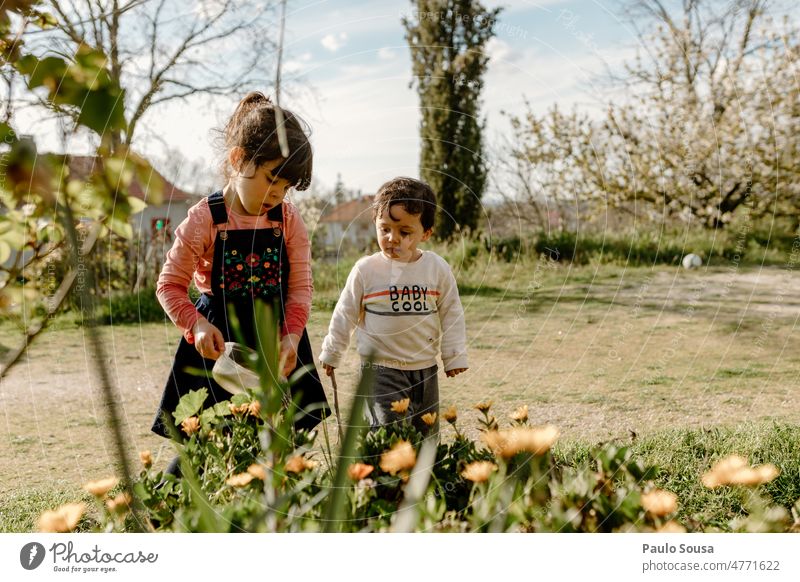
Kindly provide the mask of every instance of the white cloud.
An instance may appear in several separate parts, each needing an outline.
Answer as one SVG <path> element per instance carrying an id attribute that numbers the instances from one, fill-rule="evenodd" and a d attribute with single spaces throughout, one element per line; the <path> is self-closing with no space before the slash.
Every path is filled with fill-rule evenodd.
<path id="1" fill-rule="evenodd" d="M 323 47 L 329 51 L 334 52 L 338 50 L 343 47 L 346 42 L 347 38 L 347 33 L 342 32 L 337 35 L 333 34 L 329 34 L 325 36 L 321 39 L 321 43 Z"/>
<path id="2" fill-rule="evenodd" d="M 378 50 L 378 55 L 379 59 L 384 60 L 391 60 L 397 57 L 397 52 L 391 48 L 387 47 L 383 47 Z"/>
<path id="3" fill-rule="evenodd" d="M 487 42 L 486 51 L 490 59 L 490 63 L 494 63 L 502 61 L 511 62 L 516 61 L 521 57 L 520 53 L 512 49 L 511 45 L 506 42 L 495 37 L 493 37 Z"/>
<path id="4" fill-rule="evenodd" d="M 311 63 L 312 55 L 310 52 L 306 52 L 296 57 L 288 59 L 287 61 L 283 63 L 283 70 L 288 73 L 299 73 L 309 68 Z"/>

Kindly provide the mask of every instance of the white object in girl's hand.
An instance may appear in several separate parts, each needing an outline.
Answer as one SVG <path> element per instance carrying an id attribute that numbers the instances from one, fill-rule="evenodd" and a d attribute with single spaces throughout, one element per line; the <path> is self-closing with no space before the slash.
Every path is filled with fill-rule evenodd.
<path id="1" fill-rule="evenodd" d="M 212 371 L 212 375 L 215 381 L 227 391 L 232 394 L 242 393 L 247 389 L 256 389 L 259 385 L 259 377 L 255 370 L 258 359 L 257 352 L 248 347 L 234 342 L 226 342 L 223 354 L 217 359 Z"/>

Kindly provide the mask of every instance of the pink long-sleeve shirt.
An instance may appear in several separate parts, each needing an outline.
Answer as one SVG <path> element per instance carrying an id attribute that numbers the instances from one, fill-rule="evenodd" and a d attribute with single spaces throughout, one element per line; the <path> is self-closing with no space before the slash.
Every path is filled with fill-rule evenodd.
<path id="1" fill-rule="evenodd" d="M 199 292 L 211 293 L 210 283 L 215 240 L 218 230 L 212 219 L 207 197 L 189 209 L 187 218 L 176 228 L 174 245 L 167 253 L 165 263 L 159 276 L 156 293 L 160 303 L 169 317 L 182 332 L 189 343 L 194 343 L 192 330 L 197 320 L 203 317 L 196 309 L 188 296 L 188 288 L 192 278 Z M 305 225 L 296 207 L 284 199 L 283 206 L 284 219 L 283 224 L 284 236 L 290 267 L 283 334 L 302 334 L 309 317 L 313 287 L 310 262 L 310 245 Z M 253 216 L 234 213 L 227 204 L 228 217 L 227 230 L 270 228 L 281 225 L 268 219 L 266 215 Z"/>

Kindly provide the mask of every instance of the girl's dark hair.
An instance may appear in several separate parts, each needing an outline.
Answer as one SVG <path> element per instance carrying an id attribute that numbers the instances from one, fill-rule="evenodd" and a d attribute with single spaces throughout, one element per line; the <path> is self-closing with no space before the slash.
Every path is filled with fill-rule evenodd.
<path id="1" fill-rule="evenodd" d="M 243 162 L 253 162 L 256 167 L 276 159 L 283 159 L 279 146 L 275 106 L 267 96 L 260 92 L 250 92 L 241 101 L 223 130 L 222 135 L 226 154 L 234 147 L 241 147 L 244 152 Z M 284 119 L 283 126 L 285 130 L 288 144 L 289 156 L 271 172 L 273 176 L 285 179 L 297 190 L 304 190 L 309 187 L 312 173 L 313 154 L 306 129 L 307 125 L 301 118 L 289 111 L 282 108 Z M 227 178 L 231 175 L 227 154 L 223 162 L 223 172 Z"/>
<path id="2" fill-rule="evenodd" d="M 383 184 L 376 194 L 372 209 L 374 221 L 387 210 L 396 205 L 402 205 L 407 213 L 414 215 L 420 215 L 420 221 L 424 230 L 430 230 L 434 226 L 437 203 L 435 194 L 427 183 L 418 180 L 405 177 L 397 177 Z"/>

